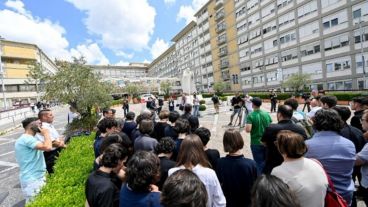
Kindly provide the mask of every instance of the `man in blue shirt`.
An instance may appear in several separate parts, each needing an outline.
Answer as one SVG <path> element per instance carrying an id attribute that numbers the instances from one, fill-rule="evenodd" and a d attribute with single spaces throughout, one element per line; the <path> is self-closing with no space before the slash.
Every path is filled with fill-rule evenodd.
<path id="1" fill-rule="evenodd" d="M 23 128 L 25 129 L 25 133 L 19 137 L 15 143 L 15 151 L 16 159 L 19 165 L 20 171 L 20 182 L 23 194 L 27 202 L 35 196 L 39 192 L 45 181 L 44 179 L 46 172 L 46 166 L 44 157 L 42 151 L 50 151 L 52 148 L 52 144 L 49 132 L 47 128 L 42 128 L 41 123 L 38 119 L 34 117 L 35 118 L 28 118 L 22 121 Z M 37 132 L 44 136 L 44 141 L 42 142 L 36 139 L 35 135 Z"/>
<path id="2" fill-rule="evenodd" d="M 317 131 L 310 140 L 305 141 L 308 147 L 308 151 L 305 157 L 317 159 L 320 163 L 321 162 L 326 172 L 327 172 L 331 179 L 337 192 L 346 200 L 349 205 L 352 201 L 354 186 L 352 178 L 353 168 L 355 161 L 355 156 L 356 152 L 354 144 L 349 140 L 339 134 L 343 126 L 343 121 L 335 110 L 329 109 L 322 109 L 317 111 L 314 118 L 314 127 Z"/>

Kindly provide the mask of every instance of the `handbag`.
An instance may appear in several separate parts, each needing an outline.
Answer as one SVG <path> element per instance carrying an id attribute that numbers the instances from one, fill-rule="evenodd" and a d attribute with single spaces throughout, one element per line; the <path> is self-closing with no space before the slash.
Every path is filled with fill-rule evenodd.
<path id="1" fill-rule="evenodd" d="M 337 193 L 335 189 L 332 181 L 330 177 L 325 170 L 322 165 L 319 161 L 312 159 L 316 162 L 321 166 L 328 180 L 328 186 L 325 198 L 325 207 L 347 207 L 349 206 L 342 196 Z"/>

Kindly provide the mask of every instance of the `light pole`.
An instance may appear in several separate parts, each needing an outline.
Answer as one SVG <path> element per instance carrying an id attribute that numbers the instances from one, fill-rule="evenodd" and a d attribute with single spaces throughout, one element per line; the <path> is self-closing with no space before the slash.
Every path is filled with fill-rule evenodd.
<path id="1" fill-rule="evenodd" d="M 2 93 L 4 104 L 4 109 L 7 110 L 7 102 L 5 94 L 5 90 L 4 75 L 4 71 L 2 61 L 2 46 L 1 42 L 4 38 L 3 39 L 0 35 L 0 70 L 2 85 Z"/>
<path id="2" fill-rule="evenodd" d="M 362 63 L 363 79 L 363 90 L 366 89 L 367 89 L 366 73 L 365 68 L 365 59 L 364 55 L 363 40 L 364 35 L 363 32 L 362 27 L 362 23 L 363 21 L 361 19 L 361 15 L 359 18 L 359 22 L 360 38 L 361 49 Z"/>

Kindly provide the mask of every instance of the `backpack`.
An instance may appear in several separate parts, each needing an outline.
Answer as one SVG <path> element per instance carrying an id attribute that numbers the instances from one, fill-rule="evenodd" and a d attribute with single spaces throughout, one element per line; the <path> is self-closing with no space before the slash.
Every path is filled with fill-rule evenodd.
<path id="1" fill-rule="evenodd" d="M 313 127 L 311 122 L 312 121 L 308 119 L 304 113 L 303 114 L 304 119 L 301 119 L 299 120 L 294 117 L 291 118 L 292 122 L 297 125 L 303 128 L 306 134 L 308 139 L 312 137 L 314 133 Z"/>
<path id="2" fill-rule="evenodd" d="M 218 103 L 219 102 L 219 98 L 217 96 L 213 96 L 212 99 L 212 100 L 214 103 Z"/>

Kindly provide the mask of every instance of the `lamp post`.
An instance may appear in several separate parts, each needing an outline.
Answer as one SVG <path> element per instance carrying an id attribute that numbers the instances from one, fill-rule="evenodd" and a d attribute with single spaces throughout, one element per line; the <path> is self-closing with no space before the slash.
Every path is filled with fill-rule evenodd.
<path id="1" fill-rule="evenodd" d="M 0 72 L 1 76 L 2 88 L 2 93 L 4 104 L 4 109 L 7 110 L 7 102 L 5 94 L 5 90 L 4 75 L 4 71 L 2 61 L 2 46 L 1 42 L 4 38 L 3 39 L 0 35 Z"/>

